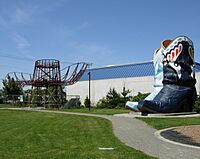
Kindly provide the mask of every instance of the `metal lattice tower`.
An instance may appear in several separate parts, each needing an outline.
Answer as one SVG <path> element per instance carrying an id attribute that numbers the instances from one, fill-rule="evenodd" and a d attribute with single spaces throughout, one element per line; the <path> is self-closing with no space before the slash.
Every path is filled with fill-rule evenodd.
<path id="1" fill-rule="evenodd" d="M 60 68 L 60 63 L 58 60 L 52 59 L 44 59 L 40 60 L 37 60 L 35 63 L 34 71 L 33 75 L 32 84 L 32 90 L 37 90 L 33 92 L 32 93 L 32 97 L 33 95 L 32 102 L 36 101 L 41 101 L 42 103 L 43 104 L 50 104 L 57 107 L 63 103 L 63 98 L 62 86 Z M 40 93 L 41 93 L 44 95 L 41 97 L 36 96 Z M 41 104 L 40 102 L 36 103 L 39 104 L 37 105 Z"/>
<path id="2" fill-rule="evenodd" d="M 36 87 L 40 87 L 57 86 L 61 86 L 62 84 L 61 80 L 60 63 L 58 60 L 50 59 L 43 59 L 41 60 L 37 60 L 35 63 L 35 64 L 32 82 L 32 86 Z"/>
<path id="3" fill-rule="evenodd" d="M 65 67 L 61 70 L 59 60 L 53 59 L 40 59 L 42 60 L 37 60 L 35 63 L 34 70 L 33 74 L 30 74 L 18 72 L 13 72 L 6 75 L 12 77 L 15 81 L 19 83 L 23 86 L 32 86 L 32 94 L 31 103 L 39 105 L 44 105 L 46 106 L 51 105 L 54 107 L 60 107 L 63 103 L 64 97 L 65 99 L 65 94 L 63 91 L 63 87 L 66 86 L 71 85 L 77 82 L 81 77 L 89 65 L 89 64 L 82 62 L 73 64 L 69 66 Z"/>

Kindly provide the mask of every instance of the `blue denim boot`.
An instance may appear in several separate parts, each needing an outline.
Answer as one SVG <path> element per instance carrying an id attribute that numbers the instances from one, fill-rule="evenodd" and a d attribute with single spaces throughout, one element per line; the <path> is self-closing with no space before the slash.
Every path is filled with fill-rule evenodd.
<path id="1" fill-rule="evenodd" d="M 196 82 L 194 70 L 194 50 L 192 41 L 188 38 L 184 36 L 179 36 L 172 41 L 170 40 L 163 41 L 162 44 L 164 49 L 163 52 L 163 87 L 159 93 L 155 97 L 153 100 L 141 100 L 138 104 L 138 108 L 141 112 L 148 113 L 165 113 L 184 112 L 192 110 L 192 106 L 196 99 L 196 93 L 195 84 Z"/>

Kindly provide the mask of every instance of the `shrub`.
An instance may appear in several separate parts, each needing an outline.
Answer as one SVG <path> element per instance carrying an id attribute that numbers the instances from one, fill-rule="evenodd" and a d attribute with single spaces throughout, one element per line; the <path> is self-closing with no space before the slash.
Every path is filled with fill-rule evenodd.
<path id="1" fill-rule="evenodd" d="M 129 101 L 130 101 L 131 97 L 127 95 L 132 92 L 130 90 L 125 88 L 126 87 L 123 87 L 123 91 L 121 93 L 122 97 L 121 98 L 121 103 L 120 101 L 121 104 L 119 105 L 122 105 L 118 107 L 125 107 L 126 102 Z"/>
<path id="2" fill-rule="evenodd" d="M 3 100 L 4 99 L 0 98 L 0 104 L 3 104 Z"/>
<path id="3" fill-rule="evenodd" d="M 111 87 L 108 93 L 107 92 L 106 98 L 108 105 L 110 108 L 114 108 L 117 107 L 120 102 L 121 102 L 121 98 L 119 92 L 118 94 L 114 87 L 112 90 Z"/>
<path id="4" fill-rule="evenodd" d="M 105 97 L 104 97 L 98 101 L 96 105 L 97 108 L 109 108 L 109 106 L 107 100 L 106 101 Z"/>
<path id="5" fill-rule="evenodd" d="M 67 109 L 74 108 L 80 108 L 81 107 L 81 103 L 79 98 L 72 98 L 66 102 L 63 107 L 64 108 L 69 108 Z"/>
<path id="6" fill-rule="evenodd" d="M 200 113 L 200 96 L 198 96 L 196 100 L 194 105 L 193 106 L 193 110 L 192 111 L 199 113 Z"/>
<path id="7" fill-rule="evenodd" d="M 116 91 L 115 88 L 110 88 L 109 92 L 107 93 L 106 97 L 104 97 L 98 101 L 96 107 L 101 108 L 123 108 L 125 107 L 125 103 L 131 98 L 126 96 L 130 93 L 130 90 L 126 90 L 124 86 L 123 88 L 123 92 L 122 90 L 121 94 Z"/>
<path id="8" fill-rule="evenodd" d="M 140 102 L 138 101 L 144 99 L 151 93 L 144 93 L 138 92 L 138 94 L 137 95 L 132 97 L 131 101 L 136 102 Z"/>
<path id="9" fill-rule="evenodd" d="M 140 93 L 140 92 L 135 96 L 131 97 L 127 95 L 131 92 L 130 90 L 125 88 L 124 86 L 123 89 L 121 93 L 119 93 L 114 89 L 116 88 L 110 88 L 109 92 L 107 93 L 106 97 L 104 97 L 97 102 L 96 107 L 99 108 L 124 108 L 127 101 L 133 101 L 137 102 L 142 99 L 146 98 L 150 93 Z"/>
<path id="10" fill-rule="evenodd" d="M 84 101 L 84 105 L 86 108 L 90 108 L 89 107 L 91 103 L 90 104 L 90 100 L 87 95 Z"/>

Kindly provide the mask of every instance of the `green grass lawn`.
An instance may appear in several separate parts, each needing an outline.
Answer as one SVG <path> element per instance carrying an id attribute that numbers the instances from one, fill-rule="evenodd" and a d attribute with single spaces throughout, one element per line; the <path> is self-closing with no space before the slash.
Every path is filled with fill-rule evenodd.
<path id="1" fill-rule="evenodd" d="M 0 108 L 15 108 L 16 106 L 9 104 L 0 104 Z"/>
<path id="2" fill-rule="evenodd" d="M 0 159 L 7 159 L 17 159 L 32 158 L 30 159 L 38 158 L 36 159 L 45 158 L 56 158 L 60 159 L 64 158 L 75 159 L 129 159 L 136 158 L 140 159 L 145 158 L 152 158 L 139 151 L 133 149 L 120 142 L 114 135 L 112 131 L 112 126 L 110 121 L 101 118 L 80 116 L 58 114 L 52 113 L 31 112 L 25 111 L 20 111 L 0 110 Z M 108 150 L 106 151 L 98 150 L 99 146 L 100 147 L 114 148 L 114 150 Z"/>
<path id="3" fill-rule="evenodd" d="M 92 108 L 91 107 L 90 112 L 88 108 L 81 108 L 79 109 L 60 109 L 61 111 L 72 112 L 86 113 L 97 114 L 111 115 L 115 114 L 126 113 L 130 112 L 130 110 L 124 109 L 116 109 L 118 108 L 114 109 L 106 109 L 108 108 L 100 109 L 96 108 Z"/>
<path id="4" fill-rule="evenodd" d="M 186 118 L 182 117 L 184 118 L 180 117 L 182 118 L 136 118 L 139 119 L 145 122 L 149 125 L 159 130 L 162 129 L 168 128 L 171 127 L 181 126 L 196 125 L 200 125 L 200 117 L 190 117 Z"/>
<path id="5" fill-rule="evenodd" d="M 106 115 L 110 115 L 124 113 L 128 113 L 131 111 L 129 110 L 124 108 L 118 109 L 120 108 L 111 109 L 103 108 L 105 109 L 91 108 L 89 112 L 89 108 L 75 108 L 73 109 L 60 109 L 58 110 L 60 111 L 71 112 L 84 113 L 99 114 Z M 20 106 L 16 106 L 9 104 L 0 104 L 0 108 L 16 108 Z M 49 109 L 52 110 L 57 110 L 59 109 Z"/>

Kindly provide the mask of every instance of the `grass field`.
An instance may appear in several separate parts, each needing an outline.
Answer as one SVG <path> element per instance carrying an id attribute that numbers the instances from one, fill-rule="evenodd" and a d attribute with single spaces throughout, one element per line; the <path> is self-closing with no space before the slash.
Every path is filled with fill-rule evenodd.
<path id="1" fill-rule="evenodd" d="M 139 119 L 145 122 L 149 125 L 159 130 L 162 129 L 172 127 L 181 126 L 196 125 L 200 125 L 200 117 L 192 117 L 186 118 L 182 117 L 184 118 L 136 118 Z"/>
<path id="2" fill-rule="evenodd" d="M 152 158 L 139 151 L 133 149 L 127 146 L 122 143 L 113 135 L 111 123 L 108 120 L 94 117 L 77 116 L 49 113 L 18 111 L 0 110 L 0 158 L 4 159 L 20 159 L 29 158 L 33 159 L 48 158 L 46 159 L 52 158 L 65 159 L 63 158 L 76 159 L 115 159 Z M 115 150 L 98 150 L 99 147 L 103 147 L 108 148 L 112 147 Z"/>
<path id="3" fill-rule="evenodd" d="M 101 109 L 95 108 L 91 108 L 89 112 L 89 108 L 76 108 L 74 109 L 59 109 L 59 112 L 60 111 L 71 112 L 86 113 L 96 114 L 107 115 L 111 115 L 115 114 L 126 113 L 130 112 L 130 110 L 124 108 L 118 109 L 120 108 L 116 109 L 118 108 L 114 109 L 106 109 L 108 108 Z M 10 104 L 0 104 L 0 108 L 14 108 L 19 106 L 15 106 Z M 58 109 L 52 109 L 54 110 L 58 110 Z M 51 108 L 50 110 L 52 110 Z"/>
<path id="4" fill-rule="evenodd" d="M 12 108 L 16 107 L 16 106 L 9 104 L 0 104 L 0 108 Z"/>
<path id="5" fill-rule="evenodd" d="M 97 114 L 111 115 L 115 114 L 126 113 L 130 112 L 130 110 L 124 109 L 105 109 L 107 108 L 101 109 L 96 108 L 92 108 L 91 107 L 90 112 L 88 108 L 82 108 L 78 109 L 61 109 L 61 111 L 72 112 L 86 113 Z"/>

